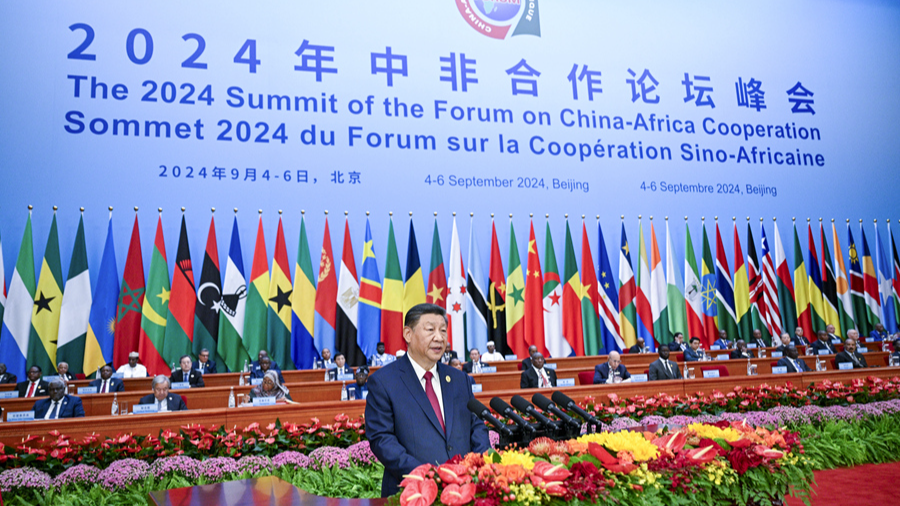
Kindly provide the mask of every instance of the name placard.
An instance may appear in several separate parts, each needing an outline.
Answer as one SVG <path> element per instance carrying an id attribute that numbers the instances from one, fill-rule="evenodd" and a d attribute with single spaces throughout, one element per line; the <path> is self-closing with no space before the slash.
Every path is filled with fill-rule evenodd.
<path id="1" fill-rule="evenodd" d="M 841 344 L 841 340 L 839 339 L 834 339 L 830 342 L 833 344 Z"/>
<path id="2" fill-rule="evenodd" d="M 79 387 L 76 392 L 80 395 L 90 394 L 94 394 L 98 393 L 98 388 L 96 387 Z"/>
<path id="3" fill-rule="evenodd" d="M 717 355 L 716 358 L 716 360 L 729 360 L 731 356 L 727 355 Z"/>
<path id="4" fill-rule="evenodd" d="M 157 405 L 154 403 L 152 404 L 138 404 L 133 406 L 133 414 L 142 414 L 157 413 L 158 411 Z"/>
<path id="5" fill-rule="evenodd" d="M 868 351 L 869 350 L 865 347 L 858 347 L 857 350 L 857 352 L 862 353 L 867 353 Z"/>
<path id="6" fill-rule="evenodd" d="M 337 375 L 337 381 L 352 381 L 355 379 L 353 374 L 351 373 L 342 373 Z"/>
<path id="7" fill-rule="evenodd" d="M 276 399 L 273 397 L 259 397 L 252 399 L 252 406 L 271 406 L 276 404 Z"/>
<path id="8" fill-rule="evenodd" d="M 773 367 L 772 368 L 772 374 L 786 374 L 787 372 L 787 367 L 785 366 L 775 366 Z"/>
<path id="9" fill-rule="evenodd" d="M 866 339 L 865 342 L 870 343 L 874 343 L 880 341 L 880 339 L 870 337 Z"/>
<path id="10" fill-rule="evenodd" d="M 117 373 L 113 373 L 112 378 L 122 379 L 125 377 L 124 374 L 125 373 L 115 372 Z"/>
<path id="11" fill-rule="evenodd" d="M 747 344 L 747 348 L 750 349 L 756 349 L 758 345 L 750 343 L 752 344 Z"/>
<path id="12" fill-rule="evenodd" d="M 648 375 L 646 374 L 632 374 L 631 377 L 632 382 L 647 382 L 648 380 Z"/>
<path id="13" fill-rule="evenodd" d="M 553 363 L 545 363 L 544 367 L 548 369 L 556 370 L 558 365 L 559 364 Z"/>
<path id="14" fill-rule="evenodd" d="M 558 387 L 562 387 L 575 386 L 575 378 L 559 378 L 557 381 L 557 385 Z"/>
<path id="15" fill-rule="evenodd" d="M 481 384 L 473 384 L 472 387 L 472 392 L 475 393 L 479 393 L 483 391 L 483 385 Z"/>
<path id="16" fill-rule="evenodd" d="M 482 373 L 495 373 L 498 371 L 497 370 L 496 366 L 484 366 L 486 367 L 482 367 Z"/>
<path id="17" fill-rule="evenodd" d="M 517 355 L 513 354 L 508 354 L 503 356 L 505 360 L 510 360 L 514 361 L 518 359 Z"/>
<path id="18" fill-rule="evenodd" d="M 261 384 L 263 380 L 263 378 L 254 378 L 250 379 L 250 385 L 252 386 L 256 386 Z"/>
<path id="19" fill-rule="evenodd" d="M 843 362 L 838 364 L 837 363 L 839 371 L 840 370 L 848 370 L 853 369 L 853 363 L 851 362 Z"/>
<path id="20" fill-rule="evenodd" d="M 711 347 L 710 345 L 710 350 L 713 351 L 717 350 L 721 350 L 721 347 L 718 345 L 712 345 Z"/>
<path id="21" fill-rule="evenodd" d="M 52 375 L 48 376 L 43 376 L 42 380 L 47 382 L 48 384 L 60 379 L 60 376 L 56 375 Z"/>
<path id="22" fill-rule="evenodd" d="M 772 352 L 772 357 L 781 357 L 783 356 L 783 352 L 775 351 Z"/>
<path id="23" fill-rule="evenodd" d="M 188 382 L 175 382 L 170 385 L 170 389 L 175 390 L 182 389 L 186 389 L 190 388 L 190 383 Z"/>
<path id="24" fill-rule="evenodd" d="M 12 412 L 8 413 L 7 418 L 7 422 L 13 422 L 34 421 L 34 411 L 22 411 L 20 412 Z"/>
<path id="25" fill-rule="evenodd" d="M 703 377 L 706 378 L 719 378 L 719 370 L 717 369 L 715 370 L 709 370 L 703 371 Z"/>
<path id="26" fill-rule="evenodd" d="M 8 391 L 0 392 L 0 399 L 4 399 L 17 398 L 19 393 L 15 390 L 10 390 L 12 391 Z"/>

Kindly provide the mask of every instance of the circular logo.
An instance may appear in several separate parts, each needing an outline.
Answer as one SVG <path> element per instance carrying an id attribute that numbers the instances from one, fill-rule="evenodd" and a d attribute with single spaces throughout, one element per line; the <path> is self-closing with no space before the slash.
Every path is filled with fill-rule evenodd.
<path id="1" fill-rule="evenodd" d="M 502 22 L 512 20 L 520 11 L 522 6 L 520 2 L 516 0 L 475 0 L 473 2 L 479 11 L 484 17 L 493 21 Z"/>

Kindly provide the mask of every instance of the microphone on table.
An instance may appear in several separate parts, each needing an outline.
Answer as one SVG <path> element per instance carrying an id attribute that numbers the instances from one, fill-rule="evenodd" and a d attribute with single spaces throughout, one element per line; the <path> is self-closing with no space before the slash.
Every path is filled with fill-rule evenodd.
<path id="1" fill-rule="evenodd" d="M 559 428 L 558 424 L 536 410 L 533 405 L 524 398 L 519 395 L 514 395 L 511 399 L 512 405 L 520 412 L 528 415 L 536 419 L 539 424 L 544 427 L 551 430 L 558 430 Z"/>
<path id="2" fill-rule="evenodd" d="M 574 428 L 580 428 L 581 424 L 556 406 L 551 400 L 542 394 L 538 393 L 535 393 L 532 398 L 532 402 L 545 412 L 549 411 L 559 418 L 564 423 Z"/>
<path id="3" fill-rule="evenodd" d="M 513 410 L 511 406 L 497 396 L 491 399 L 490 404 L 491 408 L 502 415 L 511 420 L 519 427 L 526 432 L 535 432 L 535 428 L 529 424 Z"/>
<path id="4" fill-rule="evenodd" d="M 490 410 L 475 398 L 471 398 L 467 404 L 467 408 L 480 419 L 489 423 L 502 435 L 511 436 L 512 432 L 507 425 L 501 422 L 491 414 Z"/>
<path id="5" fill-rule="evenodd" d="M 596 418 L 583 409 L 569 397 L 560 391 L 554 391 L 551 397 L 554 402 L 563 409 L 573 412 L 587 422 L 598 426 L 602 423 Z"/>

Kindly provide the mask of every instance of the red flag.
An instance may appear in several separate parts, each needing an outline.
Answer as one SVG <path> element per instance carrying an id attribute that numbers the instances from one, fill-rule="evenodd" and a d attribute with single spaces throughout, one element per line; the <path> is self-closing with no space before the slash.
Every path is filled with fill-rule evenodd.
<path id="1" fill-rule="evenodd" d="M 446 310 L 447 280 L 442 255 L 441 246 L 437 224 L 437 220 L 435 219 L 429 276 L 427 285 L 426 302 L 438 305 Z"/>
<path id="2" fill-rule="evenodd" d="M 529 346 L 534 345 L 546 357 L 550 356 L 545 344 L 544 325 L 543 290 L 543 277 L 536 242 L 536 238 L 532 221 L 530 229 L 525 292 L 525 309 L 524 320 L 525 341 Z"/>
<path id="3" fill-rule="evenodd" d="M 488 315 L 488 331 L 489 339 L 494 341 L 496 350 L 503 355 L 514 353 L 507 343 L 506 314 L 506 280 L 498 243 L 495 224 L 492 219 L 492 236 L 489 278 L 489 287 L 487 295 Z"/>
<path id="4" fill-rule="evenodd" d="M 140 336 L 141 310 L 144 298 L 145 284 L 138 219 L 136 214 L 119 296 L 114 335 L 113 367 L 116 368 L 127 363 L 129 353 L 137 351 Z"/>
<path id="5" fill-rule="evenodd" d="M 314 341 L 320 354 L 326 347 L 334 353 L 335 341 L 337 282 L 336 268 L 332 251 L 332 243 L 327 218 L 326 216 L 315 301 L 314 336 Z"/>

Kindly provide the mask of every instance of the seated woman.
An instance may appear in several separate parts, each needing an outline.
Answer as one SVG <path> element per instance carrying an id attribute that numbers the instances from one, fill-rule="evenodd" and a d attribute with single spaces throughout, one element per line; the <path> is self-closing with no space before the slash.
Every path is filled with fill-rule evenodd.
<path id="1" fill-rule="evenodd" d="M 278 403 L 284 401 L 293 402 L 289 394 L 289 390 L 280 384 L 278 377 L 277 372 L 273 370 L 269 370 L 265 374 L 261 384 L 253 387 L 248 394 L 251 399 L 262 397 L 274 397 Z"/>

